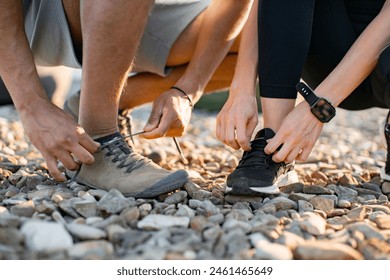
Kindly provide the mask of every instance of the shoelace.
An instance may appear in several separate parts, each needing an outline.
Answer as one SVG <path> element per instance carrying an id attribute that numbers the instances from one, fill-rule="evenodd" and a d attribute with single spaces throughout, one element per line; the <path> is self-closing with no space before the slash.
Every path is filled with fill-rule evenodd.
<path id="1" fill-rule="evenodd" d="M 51 182 L 57 185 L 68 187 L 74 182 L 76 182 L 77 177 L 81 171 L 82 163 L 79 163 L 79 166 L 72 177 L 68 180 L 64 181 L 58 181 L 40 173 L 35 173 L 39 176 L 42 177 Z M 143 131 L 128 135 L 121 137 L 117 137 L 109 141 L 100 147 L 99 149 L 102 149 L 108 147 L 108 146 L 113 144 L 117 147 L 121 146 L 122 148 L 120 149 L 125 149 L 125 148 L 129 149 L 124 153 L 129 152 L 130 154 L 130 148 L 126 147 L 123 143 L 120 145 L 115 145 L 115 143 L 119 143 L 128 138 L 130 138 L 134 136 L 139 135 L 144 133 L 144 131 Z M 127 157 L 121 159 L 117 156 L 116 161 L 124 159 L 127 159 Z M 112 149 L 109 153 L 112 152 L 110 153 L 114 154 Z M 133 166 L 128 168 L 134 168 L 134 164 Z M 138 160 L 137 163 L 139 162 Z"/>
<path id="2" fill-rule="evenodd" d="M 125 132 L 129 134 L 129 138 L 134 146 L 135 142 L 133 136 L 143 133 L 138 133 L 132 134 L 132 120 L 131 113 L 129 110 L 125 110 L 119 113 L 121 126 L 125 129 Z M 176 137 L 172 137 L 177 150 L 184 164 L 187 165 L 189 162 L 185 156 Z"/>
<path id="3" fill-rule="evenodd" d="M 241 159 L 237 168 L 246 167 L 260 167 L 258 166 L 270 168 L 271 166 L 275 166 L 279 165 L 273 161 L 272 162 L 271 155 L 265 154 L 264 149 L 267 143 L 264 139 L 256 139 L 251 142 L 251 148 L 253 148 L 249 151 L 244 152 L 242 159 Z"/>
<path id="4" fill-rule="evenodd" d="M 136 133 L 131 134 L 121 137 L 117 137 L 109 141 L 100 147 L 101 150 L 112 145 L 113 146 L 106 155 L 115 155 L 115 149 L 119 149 L 123 151 L 127 156 L 131 152 L 130 148 L 124 144 L 123 140 L 130 138 L 131 140 L 135 136 L 145 133 L 144 130 Z M 140 155 L 133 164 L 125 163 L 129 157 L 118 155 L 113 159 L 113 162 L 122 161 L 118 166 L 118 168 L 128 167 L 127 168 L 126 172 L 131 172 L 139 164 L 143 161 L 148 160 Z M 40 173 L 36 173 L 37 175 L 46 179 L 55 184 L 64 186 L 69 187 L 72 183 L 76 182 L 77 177 L 81 171 L 82 163 L 80 163 L 78 168 L 73 176 L 69 180 L 65 181 L 58 181 L 49 177 L 45 176 L 46 175 Z M 188 164 L 188 160 L 185 158 L 177 141 L 174 137 L 175 144 L 181 155 L 183 160 L 184 164 Z M 135 154 L 134 157 L 138 157 Z"/>
<path id="5" fill-rule="evenodd" d="M 133 152 L 131 148 L 127 146 L 125 142 L 123 137 L 116 137 L 106 143 L 99 148 L 102 150 L 107 148 L 108 152 L 107 151 L 106 156 L 115 156 L 112 160 L 113 164 L 119 162 L 119 165 L 117 165 L 117 168 L 126 168 L 126 174 L 132 171 L 135 169 L 141 164 L 150 162 L 151 160 L 141 156 Z M 142 133 L 137 133 L 140 134 Z"/>

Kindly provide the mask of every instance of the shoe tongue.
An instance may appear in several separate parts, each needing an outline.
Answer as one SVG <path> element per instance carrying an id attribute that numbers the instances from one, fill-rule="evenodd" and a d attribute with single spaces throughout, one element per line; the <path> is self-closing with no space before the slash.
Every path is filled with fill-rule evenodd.
<path id="1" fill-rule="evenodd" d="M 255 139 L 255 140 L 261 138 L 265 140 L 267 140 L 273 138 L 275 136 L 275 132 L 272 129 L 268 128 L 264 128 L 262 129 L 256 134 Z"/>

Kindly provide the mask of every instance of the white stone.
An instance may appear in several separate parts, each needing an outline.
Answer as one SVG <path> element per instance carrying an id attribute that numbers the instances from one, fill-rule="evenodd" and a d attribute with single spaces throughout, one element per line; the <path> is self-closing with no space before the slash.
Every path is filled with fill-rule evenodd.
<path id="1" fill-rule="evenodd" d="M 73 245 L 73 241 L 71 236 L 65 228 L 63 224 L 59 223 L 41 221 L 29 220 L 21 227 L 21 231 L 24 236 L 26 246 L 29 250 L 39 252 L 43 252 L 47 253 L 65 250 L 69 248 Z"/>

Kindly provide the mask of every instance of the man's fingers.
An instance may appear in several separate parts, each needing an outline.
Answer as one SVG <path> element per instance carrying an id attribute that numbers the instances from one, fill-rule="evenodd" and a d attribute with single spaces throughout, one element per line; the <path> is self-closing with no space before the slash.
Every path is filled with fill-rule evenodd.
<path id="1" fill-rule="evenodd" d="M 144 126 L 143 130 L 146 131 L 150 131 L 158 127 L 162 116 L 161 108 L 163 108 L 156 103 L 152 105 L 154 106 L 153 107 L 152 110 L 146 125 Z"/>
<path id="2" fill-rule="evenodd" d="M 101 144 L 95 141 L 86 134 L 84 135 L 82 135 L 79 140 L 80 145 L 90 154 L 96 153 Z M 88 163 L 88 162 L 84 162 L 80 157 L 81 162 L 89 164 Z M 71 151 L 74 153 L 75 153 L 75 151 Z M 89 162 L 90 163 L 93 163 L 93 159 L 92 162 Z"/>
<path id="3" fill-rule="evenodd" d="M 66 178 L 63 173 L 59 170 L 57 162 L 57 159 L 53 157 L 45 157 L 47 166 L 50 174 L 53 178 L 54 180 L 62 182 L 62 181 L 66 181 Z"/>
<path id="4" fill-rule="evenodd" d="M 67 152 L 60 153 L 62 154 L 57 155 L 58 160 L 62 163 L 65 168 L 69 170 L 77 170 L 80 166 L 80 164 L 73 158 L 71 154 Z"/>
<path id="5" fill-rule="evenodd" d="M 150 139 L 164 137 L 175 121 L 176 121 L 177 117 L 174 117 L 172 114 L 166 113 L 161 116 L 161 118 L 157 126 L 153 129 L 146 132 L 142 135 L 143 138 Z"/>
<path id="6" fill-rule="evenodd" d="M 75 158 L 81 162 L 81 163 L 89 165 L 94 163 L 94 157 L 87 149 L 82 146 L 79 145 L 73 149 L 72 152 Z M 65 167 L 65 163 L 63 163 Z"/>

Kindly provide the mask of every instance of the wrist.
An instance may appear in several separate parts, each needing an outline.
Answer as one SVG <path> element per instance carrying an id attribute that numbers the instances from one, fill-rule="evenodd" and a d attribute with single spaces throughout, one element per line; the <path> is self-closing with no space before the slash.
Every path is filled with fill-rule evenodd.
<path id="1" fill-rule="evenodd" d="M 45 93 L 41 94 L 36 94 L 32 95 L 20 100 L 17 97 L 15 101 L 14 100 L 15 107 L 20 115 L 32 115 L 36 112 L 40 112 L 45 110 L 49 107 L 47 107 L 48 103 L 51 103 L 47 97 Z"/>
<path id="2" fill-rule="evenodd" d="M 186 98 L 190 100 L 191 100 L 192 105 L 195 105 L 199 100 L 203 94 L 204 90 L 205 87 L 199 84 L 190 83 L 182 82 L 179 81 L 170 88 L 176 88 L 177 91 L 182 91 L 181 94 Z"/>
<path id="3" fill-rule="evenodd" d="M 182 89 L 176 86 L 173 86 L 169 89 L 173 89 L 180 92 L 182 94 L 183 94 L 188 101 L 191 108 L 195 105 L 194 104 L 191 97 L 190 98 L 189 94 Z"/>

